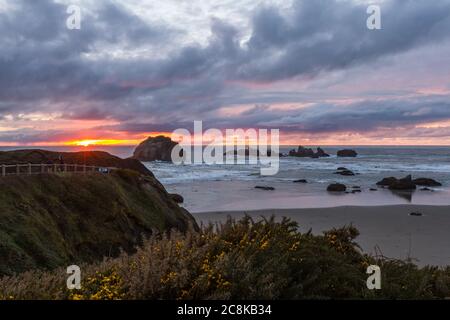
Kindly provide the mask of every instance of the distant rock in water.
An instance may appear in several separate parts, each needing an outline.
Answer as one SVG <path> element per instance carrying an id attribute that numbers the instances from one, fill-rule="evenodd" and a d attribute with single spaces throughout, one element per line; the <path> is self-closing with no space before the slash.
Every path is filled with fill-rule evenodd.
<path id="1" fill-rule="evenodd" d="M 314 156 L 315 157 L 330 157 L 330 155 L 326 153 L 323 149 L 319 147 L 318 149 L 317 147 L 317 151 Z"/>
<path id="2" fill-rule="evenodd" d="M 345 192 L 347 190 L 346 186 L 342 184 L 336 183 L 337 184 L 332 184 L 328 186 L 327 191 L 330 192 Z"/>
<path id="3" fill-rule="evenodd" d="M 142 161 L 153 161 L 157 160 L 164 161 L 172 161 L 171 156 L 172 149 L 178 144 L 167 137 L 163 136 L 159 136 L 155 137 L 150 137 L 145 140 L 138 145 L 133 154 L 133 158 Z"/>
<path id="4" fill-rule="evenodd" d="M 243 156 L 247 157 L 254 156 L 260 157 L 260 155 L 263 157 L 272 157 L 272 152 L 270 149 L 263 151 L 265 152 L 260 152 L 260 150 L 256 148 L 251 150 L 251 149 L 247 147 L 238 151 L 237 149 L 236 149 L 226 152 L 223 153 L 224 156 L 230 155 L 237 156 Z M 275 156 L 281 157 L 285 156 L 280 153 L 275 153 L 274 151 L 273 156 L 274 158 Z"/>
<path id="5" fill-rule="evenodd" d="M 389 178 L 383 182 L 388 183 L 389 181 L 389 184 L 387 185 L 390 190 L 415 190 L 416 186 L 412 180 L 411 174 L 406 177 L 401 179 L 391 178 Z"/>
<path id="6" fill-rule="evenodd" d="M 314 150 L 310 148 L 306 148 L 302 146 L 299 146 L 297 150 L 294 149 L 289 152 L 289 156 L 293 157 L 318 158 L 325 157 L 329 157 L 329 153 L 328 155 L 324 150 L 319 147 L 318 149 L 317 147 L 317 152 L 314 152 Z"/>
<path id="7" fill-rule="evenodd" d="M 433 187 L 441 186 L 443 185 L 439 182 L 438 182 L 435 180 L 427 178 L 419 178 L 413 180 L 413 183 L 420 186 Z"/>
<path id="8" fill-rule="evenodd" d="M 392 190 L 415 190 L 417 186 L 434 187 L 432 186 L 442 186 L 442 184 L 432 179 L 424 178 L 412 179 L 411 175 L 410 175 L 402 179 L 398 179 L 394 177 L 390 177 L 382 179 L 381 181 L 377 182 L 377 185 L 387 187 Z"/>
<path id="9" fill-rule="evenodd" d="M 305 179 L 301 179 L 293 181 L 295 183 L 307 183 L 309 182 Z"/>
<path id="10" fill-rule="evenodd" d="M 357 157 L 358 153 L 354 150 L 348 149 L 343 149 L 345 150 L 340 150 L 337 152 L 337 156 L 340 157 Z"/>
<path id="11" fill-rule="evenodd" d="M 335 174 L 338 174 L 344 176 L 355 176 L 355 173 L 350 170 L 346 169 L 348 170 L 343 170 L 335 172 Z"/>
<path id="12" fill-rule="evenodd" d="M 387 177 L 389 178 L 384 178 L 380 181 L 376 183 L 379 186 L 388 187 L 397 181 L 397 178 L 393 177 Z"/>

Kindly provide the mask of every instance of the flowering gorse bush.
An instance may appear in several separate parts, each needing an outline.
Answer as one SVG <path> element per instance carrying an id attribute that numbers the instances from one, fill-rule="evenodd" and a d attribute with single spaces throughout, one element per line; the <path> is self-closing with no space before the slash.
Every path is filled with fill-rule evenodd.
<path id="1" fill-rule="evenodd" d="M 444 269 L 429 267 L 421 269 L 409 262 L 381 258 L 377 259 L 363 254 L 355 241 L 359 233 L 353 226 L 327 231 L 322 236 L 298 232 L 298 224 L 287 219 L 277 222 L 274 217 L 255 222 L 248 216 L 237 222 L 230 219 L 225 224 L 205 226 L 199 231 L 192 230 L 184 233 L 174 231 L 166 234 L 155 234 L 147 240 L 130 255 L 122 253 L 119 257 L 92 264 L 80 265 L 82 272 L 81 289 L 67 290 L 65 268 L 51 271 L 31 271 L 12 277 L 6 277 L 0 280 L 0 299 L 207 299 L 260 299 L 395 298 L 444 298 L 450 296 L 450 268 Z M 366 267 L 371 264 L 377 264 L 381 268 L 383 281 L 382 290 L 368 290 L 366 284 Z"/>

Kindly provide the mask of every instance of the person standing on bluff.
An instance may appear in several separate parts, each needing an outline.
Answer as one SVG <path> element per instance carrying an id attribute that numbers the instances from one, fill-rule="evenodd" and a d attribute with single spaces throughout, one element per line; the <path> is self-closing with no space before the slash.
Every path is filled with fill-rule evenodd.
<path id="1" fill-rule="evenodd" d="M 59 171 L 62 171 L 60 172 L 64 171 L 64 162 L 62 154 L 61 156 L 60 154 L 58 158 L 60 166 Z"/>

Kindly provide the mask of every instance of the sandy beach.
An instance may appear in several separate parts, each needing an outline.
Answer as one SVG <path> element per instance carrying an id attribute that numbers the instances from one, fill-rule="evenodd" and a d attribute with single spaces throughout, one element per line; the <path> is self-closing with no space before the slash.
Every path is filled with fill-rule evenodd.
<path id="1" fill-rule="evenodd" d="M 224 221 L 229 216 L 237 218 L 247 214 L 256 219 L 266 216 L 288 217 L 298 222 L 301 230 L 306 232 L 311 228 L 313 233 L 319 234 L 334 227 L 339 227 L 351 224 L 358 228 L 360 234 L 357 241 L 365 252 L 371 254 L 381 251 L 385 257 L 404 259 L 408 257 L 415 258 L 414 262 L 421 266 L 428 265 L 434 265 L 443 266 L 450 265 L 450 235 L 448 231 L 450 226 L 450 206 L 394 205 L 396 206 L 348 206 L 328 208 L 300 209 L 279 209 L 244 211 L 227 211 L 192 213 L 199 223 L 203 223 Z M 419 212 L 423 216 L 410 216 L 411 212 Z"/>

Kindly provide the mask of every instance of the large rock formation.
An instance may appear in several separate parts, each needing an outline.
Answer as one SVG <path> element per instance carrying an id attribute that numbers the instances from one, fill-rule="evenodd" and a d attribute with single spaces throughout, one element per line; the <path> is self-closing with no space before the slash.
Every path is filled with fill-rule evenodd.
<path id="1" fill-rule="evenodd" d="M 312 158 L 329 157 L 329 156 L 324 150 L 319 147 L 318 149 L 317 147 L 317 152 L 314 152 L 314 150 L 310 148 L 306 148 L 302 146 L 299 146 L 297 150 L 294 149 L 289 152 L 289 156 L 296 157 L 307 157 Z"/>
<path id="2" fill-rule="evenodd" d="M 356 151 L 355 150 L 347 149 L 343 149 L 345 150 L 340 150 L 337 152 L 337 156 L 340 157 L 356 157 L 358 155 Z"/>
<path id="3" fill-rule="evenodd" d="M 172 161 L 171 156 L 172 149 L 178 144 L 169 138 L 164 136 L 158 136 L 156 137 L 150 137 L 145 140 L 138 145 L 133 154 L 133 158 L 142 161 L 153 161 L 157 160 L 164 161 Z"/>

